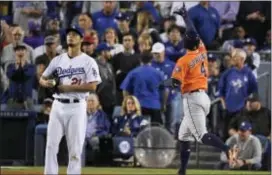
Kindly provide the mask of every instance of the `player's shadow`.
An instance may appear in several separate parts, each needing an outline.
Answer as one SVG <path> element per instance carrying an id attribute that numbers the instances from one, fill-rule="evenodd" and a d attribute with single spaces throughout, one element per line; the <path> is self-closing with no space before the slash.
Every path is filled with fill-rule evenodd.
<path id="1" fill-rule="evenodd" d="M 58 162 L 60 166 L 67 166 L 68 164 L 68 151 L 67 144 L 65 136 L 64 136 L 61 141 L 59 145 L 59 151 L 57 156 L 58 158 Z"/>

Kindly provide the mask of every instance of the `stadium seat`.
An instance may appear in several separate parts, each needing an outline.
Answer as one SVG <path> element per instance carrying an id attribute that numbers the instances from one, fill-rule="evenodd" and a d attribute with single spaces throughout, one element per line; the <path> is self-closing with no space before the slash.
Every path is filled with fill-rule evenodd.
<path id="1" fill-rule="evenodd" d="M 120 116 L 121 114 L 121 106 L 115 106 L 114 109 L 112 117 L 113 118 L 117 116 Z"/>
<path id="2" fill-rule="evenodd" d="M 7 104 L 0 104 L 0 110 L 3 111 L 7 109 Z"/>
<path id="3" fill-rule="evenodd" d="M 40 124 L 35 127 L 35 132 L 34 141 L 35 139 L 34 148 L 34 165 L 37 166 L 43 166 L 44 164 L 45 152 L 46 140 L 47 128 L 47 124 Z M 84 144 L 84 146 L 82 154 L 82 165 L 84 168 L 85 164 L 85 148 L 86 144 Z"/>
<path id="4" fill-rule="evenodd" d="M 39 124 L 41 125 L 37 125 L 35 129 L 34 144 L 34 165 L 36 166 L 40 166 L 44 165 L 44 150 L 46 142 L 45 138 L 47 130 L 47 124 Z"/>
<path id="5" fill-rule="evenodd" d="M 35 105 L 34 106 L 34 111 L 37 112 L 41 112 L 43 105 L 39 104 Z"/>

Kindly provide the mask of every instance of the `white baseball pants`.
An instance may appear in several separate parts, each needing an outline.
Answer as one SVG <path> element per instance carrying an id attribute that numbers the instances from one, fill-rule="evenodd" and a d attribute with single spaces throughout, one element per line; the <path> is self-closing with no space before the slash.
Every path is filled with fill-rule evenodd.
<path id="1" fill-rule="evenodd" d="M 87 105 L 85 100 L 82 100 L 78 103 L 62 103 L 56 100 L 54 100 L 51 111 L 48 125 L 47 134 L 47 140 L 45 158 L 45 165 L 44 174 L 58 174 L 58 168 L 57 155 L 61 139 L 65 134 L 66 138 L 69 157 L 69 162 L 67 170 L 67 174 L 81 174 L 81 156 L 84 142 L 86 133 L 86 121 L 87 123 L 86 109 Z"/>
<path id="2" fill-rule="evenodd" d="M 183 96 L 184 117 L 180 126 L 178 136 L 179 140 L 184 141 L 194 141 L 193 136 L 194 136 L 196 140 L 200 142 L 204 134 L 207 133 L 206 122 L 206 116 L 209 115 L 211 102 L 209 97 L 206 93 L 206 92 L 201 90 L 200 92 L 186 93 Z"/>

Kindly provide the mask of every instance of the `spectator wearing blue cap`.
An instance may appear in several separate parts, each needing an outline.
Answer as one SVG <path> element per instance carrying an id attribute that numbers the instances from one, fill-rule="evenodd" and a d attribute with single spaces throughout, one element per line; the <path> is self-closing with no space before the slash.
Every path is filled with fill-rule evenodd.
<path id="1" fill-rule="evenodd" d="M 251 133 L 252 127 L 252 126 L 249 122 L 245 121 L 240 124 L 238 134 L 236 134 L 230 137 L 226 142 L 227 145 L 231 147 L 236 147 L 238 152 L 237 157 L 231 166 L 229 163 L 229 161 L 225 153 L 222 152 L 220 157 L 221 161 L 219 165 L 220 169 L 230 169 L 251 170 L 259 170 L 262 166 L 261 162 L 262 156 L 262 147 L 260 142 L 258 138 Z"/>
<path id="2" fill-rule="evenodd" d="M 131 33 L 133 35 L 134 39 L 134 41 L 137 37 L 137 32 L 131 28 L 129 27 L 130 23 L 130 17 L 127 13 L 119 12 L 117 16 L 116 17 L 118 25 L 117 36 L 118 34 L 118 40 L 120 41 L 124 40 L 123 39 L 124 34 Z"/>
<path id="3" fill-rule="evenodd" d="M 44 25 L 46 31 L 58 31 L 59 33 L 60 29 L 60 19 L 58 15 L 56 14 L 50 14 L 48 17 L 48 18 L 45 23 L 45 27 Z"/>
<path id="4" fill-rule="evenodd" d="M 173 26 L 170 26 L 167 32 L 168 34 L 169 41 L 165 43 L 164 43 L 166 51 L 166 55 L 171 61 L 175 62 L 186 53 L 186 49 L 184 48 L 184 44 L 182 38 L 181 27 L 180 27 L 176 25 L 171 25 Z"/>
<path id="5" fill-rule="evenodd" d="M 261 135 L 269 139 L 270 139 L 271 135 L 271 111 L 266 107 L 262 106 L 260 99 L 258 95 L 259 94 L 254 94 L 248 98 L 247 102 L 247 106 L 237 117 L 232 119 L 229 125 L 229 132 L 230 136 L 234 134 L 238 131 L 239 125 L 244 121 L 248 121 L 253 124 L 252 125 L 252 133 L 255 135 Z"/>
<path id="6" fill-rule="evenodd" d="M 28 36 L 25 37 L 23 41 L 24 42 L 29 45 L 34 49 L 42 45 L 43 45 L 44 38 L 41 33 L 41 26 L 40 24 L 33 21 L 29 21 L 28 24 L 29 29 L 29 33 Z"/>
<path id="7" fill-rule="evenodd" d="M 102 37 L 105 32 L 106 29 L 111 27 L 112 28 L 117 29 L 117 22 L 115 18 L 118 13 L 117 9 L 116 8 L 116 2 L 114 1 L 106 1 L 104 2 L 103 3 L 103 9 L 100 11 L 96 12 L 92 14 L 93 20 L 94 29 L 98 32 L 100 38 Z"/>
<path id="8" fill-rule="evenodd" d="M 246 38 L 244 41 L 244 50 L 246 51 L 247 55 L 247 57 L 245 63 L 252 71 L 255 77 L 256 79 L 257 77 L 257 71 L 260 65 L 260 55 L 256 52 L 255 51 L 257 47 L 257 43 L 255 39 L 253 38 Z"/>
<path id="9" fill-rule="evenodd" d="M 101 105 L 104 111 L 108 116 L 112 116 L 113 110 L 116 103 L 116 85 L 114 71 L 112 66 L 109 62 L 112 56 L 111 56 L 110 52 L 112 48 L 105 43 L 104 43 L 97 45 L 96 51 L 97 55 L 97 59 L 96 59 L 99 69 L 100 74 L 102 81 L 103 82 L 99 84 L 97 88 L 97 95 L 98 95 L 101 102 Z"/>

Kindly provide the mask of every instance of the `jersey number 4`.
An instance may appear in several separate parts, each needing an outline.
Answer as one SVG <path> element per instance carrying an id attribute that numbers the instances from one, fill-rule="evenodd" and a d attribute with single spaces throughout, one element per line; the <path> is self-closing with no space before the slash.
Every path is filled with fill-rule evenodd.
<path id="1" fill-rule="evenodd" d="M 201 67 L 201 73 L 204 74 L 205 78 L 207 75 L 206 70 L 204 64 L 204 62 L 202 62 Z"/>
<path id="2" fill-rule="evenodd" d="M 81 83 L 81 79 L 76 78 L 72 78 L 71 86 L 72 85 L 80 85 Z"/>

